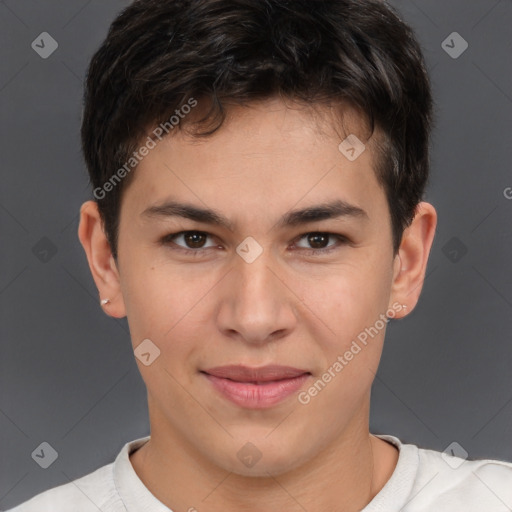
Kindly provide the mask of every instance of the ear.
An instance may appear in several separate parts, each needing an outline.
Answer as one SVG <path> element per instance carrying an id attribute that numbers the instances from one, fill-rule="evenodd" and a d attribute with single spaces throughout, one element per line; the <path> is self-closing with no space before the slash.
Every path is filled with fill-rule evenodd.
<path id="1" fill-rule="evenodd" d="M 398 253 L 394 261 L 394 273 L 389 306 L 395 302 L 408 307 L 397 314 L 394 318 L 402 318 L 412 311 L 417 304 L 423 286 L 428 260 L 434 237 L 437 223 L 437 213 L 433 206 L 426 202 L 421 202 L 417 205 L 415 216 L 410 226 L 404 230 Z"/>
<path id="2" fill-rule="evenodd" d="M 96 201 L 88 201 L 82 204 L 80 211 L 80 222 L 78 232 L 78 236 L 86 254 L 92 275 L 99 292 L 100 299 L 110 299 L 110 302 L 102 306 L 105 313 L 113 317 L 120 318 L 126 316 L 126 312 L 120 284 L 120 277 L 117 265 L 112 255 L 108 241 L 103 230 L 103 226 Z"/>

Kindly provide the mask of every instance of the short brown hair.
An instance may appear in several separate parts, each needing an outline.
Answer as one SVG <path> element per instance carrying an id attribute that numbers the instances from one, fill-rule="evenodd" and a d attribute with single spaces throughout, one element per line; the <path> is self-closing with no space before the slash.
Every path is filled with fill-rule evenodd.
<path id="1" fill-rule="evenodd" d="M 209 128 L 197 136 L 206 136 L 220 127 L 225 116 L 225 105 L 231 101 L 239 104 L 279 96 L 312 104 L 329 101 L 350 103 L 365 115 L 372 132 L 377 125 L 384 135 L 375 171 L 379 182 L 386 192 L 392 224 L 394 255 L 398 251 L 403 231 L 412 222 L 417 204 L 421 201 L 429 176 L 429 141 L 432 119 L 432 100 L 429 80 L 420 46 L 411 29 L 388 4 L 378 0 L 136 0 L 119 14 L 112 24 L 106 38 L 91 60 L 86 81 L 83 119 L 81 132 L 83 153 L 94 190 L 101 188 L 129 159 L 150 127 L 165 122 L 191 98 L 201 98 L 212 105 L 204 121 Z M 112 252 L 116 260 L 121 193 L 133 177 L 133 172 L 96 200 Z M 181 129 L 187 118 L 176 126 Z"/>

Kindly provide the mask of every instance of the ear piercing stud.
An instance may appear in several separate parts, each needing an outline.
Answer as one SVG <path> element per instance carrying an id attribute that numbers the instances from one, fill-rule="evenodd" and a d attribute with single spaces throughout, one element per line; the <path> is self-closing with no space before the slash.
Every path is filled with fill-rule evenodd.
<path id="1" fill-rule="evenodd" d="M 110 299 L 106 298 L 108 299 L 102 299 L 101 301 L 101 305 L 103 306 L 111 302 Z"/>

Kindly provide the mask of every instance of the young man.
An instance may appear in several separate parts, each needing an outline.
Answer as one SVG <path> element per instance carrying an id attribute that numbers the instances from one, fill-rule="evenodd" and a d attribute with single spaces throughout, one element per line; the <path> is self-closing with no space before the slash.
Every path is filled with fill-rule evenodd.
<path id="1" fill-rule="evenodd" d="M 70 511 L 267 511 L 350 512 L 503 511 L 512 509 L 512 464 L 491 460 L 469 461 L 402 443 L 394 436 L 369 434 L 370 389 L 379 364 L 388 320 L 402 318 L 415 307 L 420 294 L 437 221 L 434 206 L 421 200 L 427 183 L 432 100 L 421 51 L 411 31 L 383 1 L 371 0 L 141 0 L 133 2 L 113 23 L 107 38 L 92 60 L 88 75 L 82 134 L 95 200 L 82 204 L 79 233 L 105 313 L 118 319 L 127 315 L 135 357 L 148 392 L 151 435 L 125 444 L 115 461 L 82 478 L 43 493 L 13 510 L 17 512 Z"/>

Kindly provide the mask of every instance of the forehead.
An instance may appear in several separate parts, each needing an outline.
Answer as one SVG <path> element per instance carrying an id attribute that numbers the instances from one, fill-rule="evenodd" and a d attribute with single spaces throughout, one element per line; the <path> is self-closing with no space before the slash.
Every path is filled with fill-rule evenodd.
<path id="1" fill-rule="evenodd" d="M 295 205 L 303 207 L 328 200 L 341 199 L 370 211 L 376 209 L 382 201 L 383 193 L 375 178 L 372 142 L 367 140 L 367 127 L 354 110 L 347 109 L 342 114 L 328 107 L 316 106 L 312 110 L 300 105 L 289 105 L 277 100 L 228 109 L 225 121 L 215 133 L 205 138 L 198 138 L 180 130 L 164 138 L 142 159 L 134 173 L 132 182 L 124 194 L 139 214 L 151 204 L 156 204 L 170 196 L 187 199 L 189 203 L 215 206 L 250 216 L 249 212 L 266 216 L 272 211 L 285 210 Z M 349 135 L 365 141 L 362 153 L 352 162 L 338 146 Z"/>

